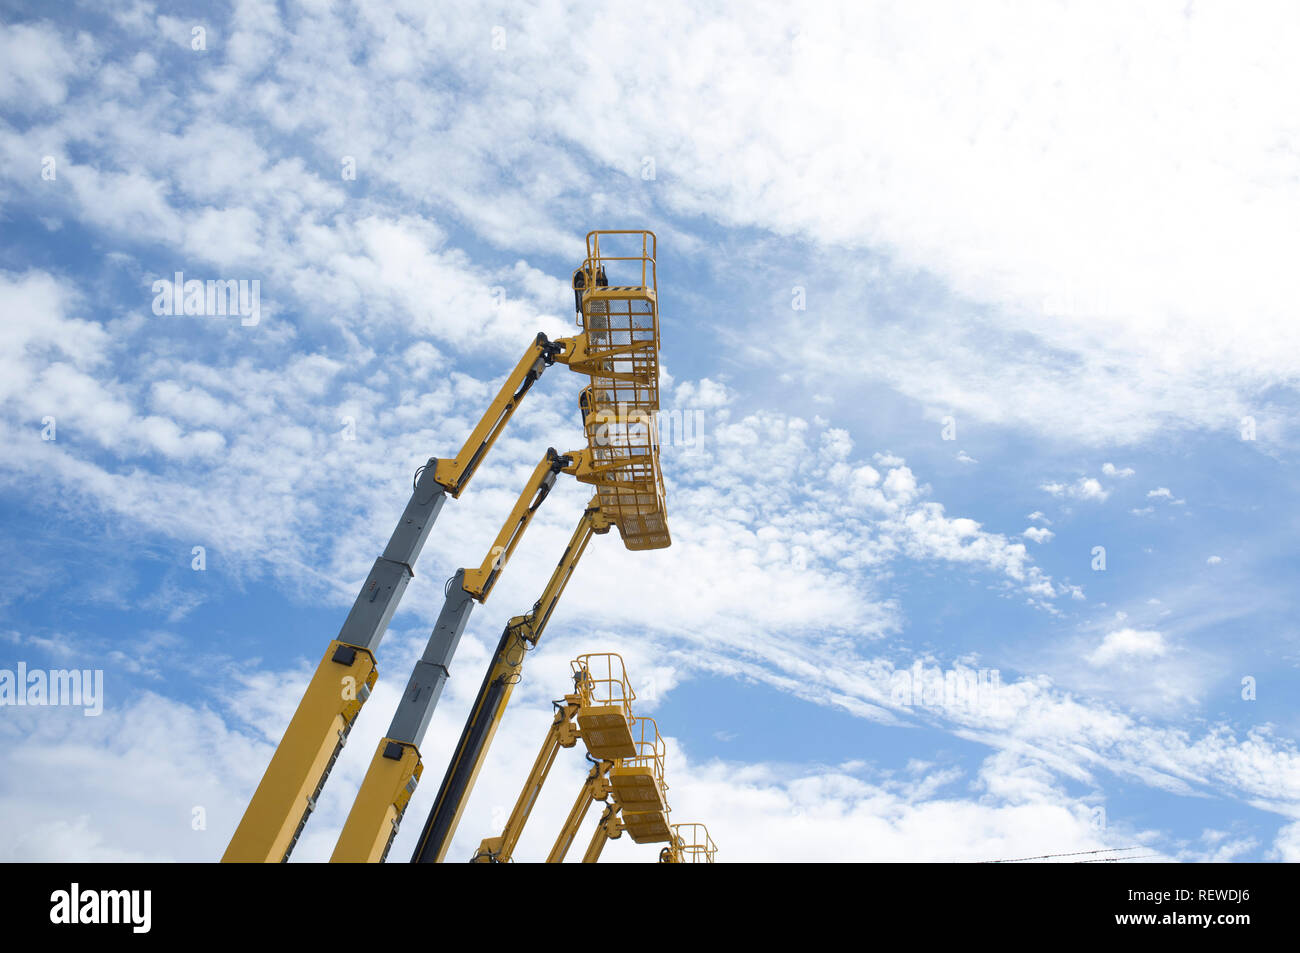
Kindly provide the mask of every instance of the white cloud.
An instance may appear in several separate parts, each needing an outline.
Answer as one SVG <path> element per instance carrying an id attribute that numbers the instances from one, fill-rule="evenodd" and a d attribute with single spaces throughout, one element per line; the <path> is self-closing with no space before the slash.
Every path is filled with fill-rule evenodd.
<path id="1" fill-rule="evenodd" d="M 1135 470 L 1128 467 L 1122 468 L 1118 468 L 1113 464 L 1108 462 L 1103 464 L 1102 471 L 1104 475 L 1114 477 L 1125 478 L 1135 475 Z"/>
<path id="2" fill-rule="evenodd" d="M 1101 644 L 1085 658 L 1093 665 L 1102 666 L 1118 662 L 1159 658 L 1168 653 L 1168 647 L 1161 632 L 1146 630 L 1137 630 L 1126 627 L 1106 635 Z"/>
<path id="3" fill-rule="evenodd" d="M 22 274 L 0 272 L 0 304 L 7 318 L 0 324 L 0 390 L 0 400 L 9 400 L 21 395 L 35 384 L 40 369 L 56 362 L 77 370 L 89 370 L 103 364 L 110 346 L 110 338 L 101 325 L 74 317 L 70 314 L 82 304 L 79 295 L 66 283 L 45 272 L 31 271 Z"/>
<path id="4" fill-rule="evenodd" d="M 1206 561 L 1208 565 L 1217 565 L 1223 562 L 1221 556 L 1213 555 L 1208 557 Z"/>
<path id="5" fill-rule="evenodd" d="M 34 107 L 52 107 L 64 102 L 70 78 L 92 58 L 93 44 L 90 36 L 83 34 L 68 43 L 48 24 L 12 24 L 0 24 L 0 100 L 12 113 L 23 114 L 33 111 Z"/>
<path id="6" fill-rule="evenodd" d="M 715 410 L 725 406 L 733 399 L 725 384 L 706 378 L 696 381 L 683 381 L 676 386 L 673 393 L 673 404 L 676 409 L 687 410 Z"/>
<path id="7" fill-rule="evenodd" d="M 1273 858 L 1284 863 L 1300 863 L 1300 821 L 1281 826 L 1273 845 L 1271 853 Z"/>
<path id="8" fill-rule="evenodd" d="M 1071 495 L 1081 499 L 1103 501 L 1108 497 L 1109 491 L 1105 490 L 1095 478 L 1082 478 L 1070 490 Z"/>
<path id="9" fill-rule="evenodd" d="M 1073 798 L 1051 781 L 1012 759 L 994 755 L 985 762 L 976 778 L 966 779 L 961 771 L 914 763 L 904 777 L 880 778 L 853 764 L 790 767 L 713 761 L 698 764 L 688 756 L 675 754 L 674 818 L 707 820 L 710 832 L 719 846 L 719 862 L 788 861 L 843 862 L 978 862 L 1041 854 L 1045 843 L 1062 852 L 1116 845 L 1131 831 L 1098 832 L 1089 805 Z M 644 859 L 644 849 L 617 841 L 605 849 L 611 861 Z M 979 798 L 961 796 L 965 784 L 980 789 Z M 1022 784 L 1007 784 L 1009 774 L 1024 777 Z"/>
<path id="10" fill-rule="evenodd" d="M 746 21 L 670 2 L 647 18 L 589 24 L 579 3 L 512 23 L 510 53 L 489 70 L 463 52 L 484 47 L 481 25 L 461 18 L 437 25 L 378 8 L 357 19 L 314 9 L 309 21 L 248 4 L 228 27 L 214 22 L 189 109 L 170 109 L 170 74 L 156 60 L 188 45 L 186 23 L 137 10 L 119 15 L 132 34 L 156 34 L 152 54 L 132 43 L 121 61 L 105 63 L 43 27 L 8 28 L 11 70 L 0 87 L 13 100 L 62 101 L 71 74 L 139 79 L 143 95 L 105 128 L 92 120 L 111 92 L 93 83 L 49 131 L 55 142 L 92 139 L 103 169 L 73 175 L 82 217 L 119 230 L 193 231 L 195 255 L 223 250 L 198 241 L 208 230 L 169 213 L 166 197 L 257 151 L 238 126 L 255 123 L 305 139 L 312 162 L 281 170 L 298 188 L 280 189 L 256 156 L 242 187 L 307 205 L 262 222 L 264 246 L 296 232 L 305 242 L 349 200 L 341 183 L 310 171 L 318 155 L 355 155 L 372 197 L 396 192 L 395 208 L 442 207 L 491 246 L 577 256 L 572 207 L 648 220 L 671 212 L 818 242 L 828 281 L 819 290 L 824 333 L 803 333 L 790 354 L 818 375 L 848 353 L 862 355 L 857 370 L 929 406 L 1059 437 L 1130 442 L 1166 426 L 1234 428 L 1243 416 L 1274 417 L 1256 396 L 1271 386 L 1295 388 L 1300 335 L 1286 306 L 1300 291 L 1283 251 L 1295 245 L 1297 185 L 1284 175 L 1286 143 L 1294 139 L 1296 13 L 1284 4 L 1233 16 L 1221 7 L 1168 8 L 1132 16 L 1117 34 L 1114 10 L 949 10 L 941 23 L 906 4 L 846 5 L 835 15 L 810 19 L 779 6 Z M 906 325 L 858 321 L 864 248 L 890 273 L 932 275 L 957 307 L 919 308 Z M 215 150 L 176 129 L 175 115 L 204 115 L 206 131 L 228 124 L 241 150 Z M 386 53 L 337 63 L 328 38 L 345 33 Z M 723 260 L 732 253 L 663 223 L 660 231 L 691 253 Z M 748 83 L 705 83 L 700 64 L 722 57 Z M 458 95 L 433 94 L 422 80 L 429 61 L 438 63 Z M 16 169 L 34 150 L 12 135 L 0 147 Z M 276 67 L 249 97 L 244 83 L 274 50 Z M 649 184 L 639 176 L 643 155 L 655 157 L 660 174 Z M 551 53 L 559 43 L 579 50 L 561 70 Z M 369 267 L 391 278 L 385 241 Z M 112 172 L 123 156 L 139 157 L 140 172 Z M 1244 235 L 1228 255 L 1211 236 Z M 385 89 L 386 110 L 373 110 L 369 90 Z M 607 134 L 590 137 L 589 117 L 599 115 Z M 1285 287 L 1251 280 L 1259 272 L 1281 277 Z M 425 268 L 401 277 L 425 288 Z M 1250 316 L 1228 328 L 1223 313 Z M 1135 50 L 1150 69 L 1133 73 Z"/>
<path id="11" fill-rule="evenodd" d="M 1040 485 L 1040 489 L 1058 497 L 1066 497 L 1088 501 L 1104 502 L 1108 497 L 1110 492 L 1103 487 L 1097 479 L 1089 477 L 1081 477 L 1072 484 L 1066 484 L 1058 482 L 1049 482 Z"/>
<path id="12" fill-rule="evenodd" d="M 1029 527 L 1021 534 L 1036 543 L 1043 543 L 1051 540 L 1055 534 L 1050 530 L 1040 527 Z"/>

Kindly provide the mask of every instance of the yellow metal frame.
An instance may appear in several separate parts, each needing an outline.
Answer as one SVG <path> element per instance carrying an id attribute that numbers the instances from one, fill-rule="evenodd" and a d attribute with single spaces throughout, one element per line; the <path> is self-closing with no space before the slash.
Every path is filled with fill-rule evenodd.
<path id="1" fill-rule="evenodd" d="M 634 756 L 637 752 L 633 729 L 636 719 L 632 712 L 632 702 L 636 696 L 627 675 L 623 659 L 616 653 L 587 653 L 572 661 L 571 666 L 580 700 L 580 711 L 576 714 L 582 737 L 590 755 L 596 759 L 613 759 Z"/>
<path id="2" fill-rule="evenodd" d="M 704 824 L 696 822 L 672 824 L 672 840 L 669 847 L 665 847 L 660 854 L 660 863 L 715 863 L 718 849 Z"/>
<path id="3" fill-rule="evenodd" d="M 596 802 L 606 800 L 610 792 L 609 774 L 615 763 L 609 760 L 598 760 L 593 764 L 556 841 L 546 859 L 546 863 L 562 863 L 591 805 Z"/>
<path id="4" fill-rule="evenodd" d="M 623 812 L 623 826 L 633 841 L 639 844 L 671 841 L 671 831 L 667 813 L 648 812 L 644 813 L 631 813 Z"/>
<path id="5" fill-rule="evenodd" d="M 665 780 L 666 743 L 660 735 L 655 720 L 647 716 L 639 716 L 634 725 L 636 756 L 621 758 L 611 772 L 610 779 L 612 791 L 625 816 L 631 814 L 657 813 L 666 815 L 669 810 L 667 798 L 668 785 Z"/>
<path id="6" fill-rule="evenodd" d="M 514 685 L 519 681 L 527 651 L 537 644 L 553 612 L 592 536 L 609 533 L 610 522 L 600 510 L 597 498 L 593 497 L 584 511 L 542 594 L 528 613 L 508 620 L 497 650 L 446 773 L 449 779 L 458 769 L 463 758 L 472 758 L 473 762 L 467 779 L 459 792 L 448 827 L 434 858 L 436 863 L 443 860 L 510 699 Z M 467 751 L 465 746 L 470 726 L 486 720 L 485 736 L 477 751 Z M 501 683 L 502 689 L 491 711 L 487 711 L 488 687 Z M 440 809 L 445 790 L 440 792 L 430 817 Z"/>
<path id="7" fill-rule="evenodd" d="M 550 490 L 543 486 L 549 474 L 556 471 L 563 472 L 571 465 L 575 454 L 559 454 L 549 448 L 545 457 L 538 463 L 480 566 L 464 570 L 463 588 L 480 603 L 485 602 L 494 584 L 523 536 L 539 506 Z"/>
<path id="8" fill-rule="evenodd" d="M 549 341 L 544 334 L 539 334 L 509 375 L 455 457 L 438 459 L 434 478 L 455 498 L 459 498 L 477 468 L 498 438 L 525 395 L 547 366 L 557 361 L 567 363 L 559 355 L 584 346 L 580 336 Z"/>
<path id="9" fill-rule="evenodd" d="M 539 333 L 509 375 L 455 457 L 434 460 L 432 480 L 458 499 L 535 381 L 551 363 L 562 363 L 590 378 L 583 400 L 583 424 L 588 447 L 563 458 L 563 471 L 594 487 L 599 507 L 631 550 L 670 546 L 657 434 L 659 347 L 656 258 L 657 240 L 652 232 L 642 231 L 594 231 L 588 234 L 586 257 L 573 285 L 582 288 L 578 335 L 551 341 Z M 366 657 L 349 676 L 359 687 L 355 699 L 338 700 L 334 663 L 321 662 L 223 858 L 229 861 L 283 861 L 293 848 L 376 676 L 373 654 L 384 632 L 381 626 L 365 647 L 344 646 Z M 545 493 L 530 502 L 522 496 L 481 567 L 464 571 L 465 590 L 477 601 L 484 602 Z M 380 813 L 398 822 L 420 768 L 418 756 L 404 784 L 389 776 L 394 770 L 406 775 L 407 752 L 368 778 L 357 799 L 378 804 L 391 795 L 393 802 Z M 387 820 L 367 821 L 362 830 L 344 831 L 350 848 L 369 858 L 385 835 Z M 613 247 L 627 236 L 640 238 L 639 254 L 616 254 Z M 634 280 L 639 284 L 609 286 L 606 269 Z M 545 466 L 540 463 L 528 485 L 538 492 Z M 326 655 L 328 661 L 341 643 L 334 641 Z"/>
<path id="10" fill-rule="evenodd" d="M 621 657 L 616 653 L 586 653 L 571 661 L 574 690 L 557 703 L 552 724 L 501 835 L 483 840 L 472 860 L 479 862 L 509 862 L 527 821 L 560 749 L 574 746 L 580 737 L 587 746 L 593 768 L 569 818 L 572 823 L 575 812 L 580 812 L 579 825 L 593 798 L 604 798 L 608 793 L 608 776 L 617 756 L 597 753 L 611 746 L 634 756 L 636 752 L 628 727 L 636 721 L 630 705 L 635 697 Z M 566 852 L 576 830 L 567 823 L 561 837 Z"/>
<path id="11" fill-rule="evenodd" d="M 653 232 L 642 230 L 591 231 L 587 237 L 587 256 L 575 280 L 582 275 L 580 325 L 583 329 L 582 358 L 569 366 L 587 373 L 591 382 L 584 392 L 584 423 L 590 455 L 577 472 L 578 478 L 598 488 L 602 508 L 618 526 L 626 547 L 635 550 L 664 548 L 671 544 L 659 456 L 659 440 L 656 415 L 660 408 L 658 380 L 659 342 L 656 256 L 657 240 Z M 627 235 L 640 240 L 639 254 L 614 254 L 609 246 L 620 244 Z M 636 285 L 600 283 L 610 271 L 640 282 Z"/>
<path id="12" fill-rule="evenodd" d="M 557 703 L 553 721 L 523 788 L 501 835 L 483 840 L 472 860 L 481 863 L 506 863 L 512 860 L 514 850 L 560 749 L 575 746 L 580 735 L 574 720 L 582 703 L 579 694 L 567 694 L 562 703 Z"/>
<path id="13" fill-rule="evenodd" d="M 361 707 L 378 678 L 371 652 L 335 640 L 330 643 L 295 713 L 224 854 L 222 862 L 280 862 L 287 858 L 315 806 L 323 780 L 338 756 Z"/>
<path id="14" fill-rule="evenodd" d="M 583 858 L 583 863 L 594 863 L 598 862 L 605 846 L 608 841 L 617 839 L 621 836 L 623 828 L 619 816 L 619 807 L 617 802 L 607 802 L 601 817 L 598 821 L 591 840 Z"/>
<path id="15" fill-rule="evenodd" d="M 653 718 L 642 716 L 636 719 L 635 755 L 621 759 L 611 773 L 611 789 L 621 808 L 623 827 L 637 844 L 672 841 L 668 818 L 671 811 L 667 797 L 668 786 L 664 778 L 666 747 Z"/>
<path id="16" fill-rule="evenodd" d="M 718 848 L 703 823 L 683 823 L 671 825 L 671 837 L 668 845 L 659 852 L 658 863 L 715 863 Z M 620 838 L 625 827 L 620 817 L 620 807 L 617 801 L 608 802 L 599 820 L 583 858 L 583 863 L 598 863 L 607 842 Z"/>

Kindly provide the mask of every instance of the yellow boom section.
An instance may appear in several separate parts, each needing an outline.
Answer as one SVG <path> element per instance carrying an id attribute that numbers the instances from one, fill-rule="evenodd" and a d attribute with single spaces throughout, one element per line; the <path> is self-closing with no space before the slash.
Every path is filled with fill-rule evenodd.
<path id="1" fill-rule="evenodd" d="M 618 839 L 621 835 L 622 825 L 618 815 L 620 808 L 616 801 L 611 803 L 607 802 L 604 810 L 599 820 L 583 859 L 583 863 L 595 863 L 599 861 L 605 845 L 609 840 Z"/>
<path id="2" fill-rule="evenodd" d="M 559 455 L 552 448 L 548 448 L 546 456 L 537 464 L 525 487 L 479 567 L 464 569 L 464 590 L 480 603 L 485 602 L 495 582 L 529 525 L 536 511 L 549 493 L 555 474 L 562 471 L 572 458 L 571 454 Z"/>
<path id="3" fill-rule="evenodd" d="M 580 338 L 563 338 L 551 343 L 544 334 L 539 333 L 504 383 L 455 458 L 440 459 L 436 462 L 435 479 L 448 490 L 454 498 L 459 498 L 479 465 L 495 443 L 524 397 L 548 366 L 564 352 L 583 348 Z"/>
<path id="4" fill-rule="evenodd" d="M 601 508 L 616 525 L 627 548 L 637 550 L 665 548 L 670 545 L 662 474 L 660 467 L 657 416 L 659 409 L 659 332 L 655 234 L 649 231 L 593 231 L 587 235 L 587 257 L 573 279 L 583 334 L 557 358 L 591 379 L 580 401 L 589 451 L 574 472 L 578 479 L 596 487 Z"/>
<path id="5" fill-rule="evenodd" d="M 273 759 L 255 793 L 252 804 L 269 803 L 286 805 L 283 811 L 246 811 L 222 859 L 226 862 L 279 862 L 287 859 L 313 809 L 322 784 L 340 753 L 355 718 L 378 678 L 372 653 L 336 640 L 331 642 L 315 673 Z M 329 728 L 324 733 L 317 728 L 322 723 Z"/>
<path id="6" fill-rule="evenodd" d="M 247 808 L 222 860 L 231 861 L 279 862 L 287 859 L 305 824 L 375 679 L 375 654 L 414 571 L 414 565 L 448 496 L 459 497 L 534 383 L 561 354 L 586 351 L 582 335 L 552 341 L 539 332 L 519 360 L 455 458 L 431 459 L 416 473 L 410 499 L 385 549 L 367 577 L 336 640 L 331 644 Z M 472 599 L 483 602 L 561 466 L 572 461 L 550 452 L 530 483 L 529 497 L 521 500 L 482 567 L 467 571 Z M 387 759 L 375 779 L 379 787 L 365 793 L 378 804 L 391 802 L 398 817 L 410 795 L 404 786 L 409 780 L 388 784 L 394 761 Z M 351 697 L 339 692 L 340 665 L 354 684 Z M 350 653 L 364 662 L 338 661 Z M 350 835 L 348 841 L 353 846 L 367 841 Z M 367 845 L 359 854 L 369 857 L 373 852 Z M 396 763 L 404 766 L 409 759 L 402 754 Z"/>
<path id="7" fill-rule="evenodd" d="M 599 509 L 597 498 L 592 497 L 540 598 L 526 614 L 513 617 L 507 622 L 494 656 L 456 747 L 412 859 L 421 862 L 439 862 L 443 860 L 515 686 L 521 678 L 526 653 L 537 645 L 562 594 L 593 535 L 609 533 L 610 524 Z"/>
<path id="8" fill-rule="evenodd" d="M 609 794 L 609 786 L 608 773 L 614 765 L 613 761 L 603 760 L 592 765 L 588 775 L 554 845 L 547 858 L 546 863 L 562 863 L 567 855 L 568 851 L 592 804 L 598 801 L 606 801 Z"/>

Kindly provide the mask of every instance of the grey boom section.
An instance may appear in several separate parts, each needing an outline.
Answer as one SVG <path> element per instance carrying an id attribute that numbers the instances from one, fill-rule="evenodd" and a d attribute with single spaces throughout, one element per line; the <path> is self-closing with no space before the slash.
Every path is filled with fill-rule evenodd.
<path id="1" fill-rule="evenodd" d="M 430 459 L 420 472 L 415 483 L 412 495 L 382 555 L 377 558 L 340 631 L 338 641 L 374 652 L 381 641 L 409 582 L 414 575 L 413 567 L 446 500 L 446 490 L 435 479 L 436 459 Z"/>

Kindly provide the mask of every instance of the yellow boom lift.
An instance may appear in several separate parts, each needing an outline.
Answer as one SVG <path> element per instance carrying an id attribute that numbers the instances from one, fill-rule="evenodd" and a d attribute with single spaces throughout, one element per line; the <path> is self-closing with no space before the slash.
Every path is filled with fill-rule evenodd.
<path id="1" fill-rule="evenodd" d="M 579 402 L 588 447 L 572 471 L 578 479 L 597 489 L 544 592 L 528 614 L 511 619 L 505 627 L 412 856 L 412 862 L 441 862 L 445 857 L 465 805 L 521 672 L 525 652 L 537 643 L 591 535 L 615 525 L 629 550 L 659 549 L 669 545 L 655 414 L 659 408 L 658 373 L 659 345 L 655 235 L 649 231 L 590 232 L 584 264 L 574 274 L 575 307 L 585 349 L 581 367 L 591 378 Z M 640 283 L 610 286 L 607 276 L 610 272 Z"/>
<path id="2" fill-rule="evenodd" d="M 615 807 L 622 817 L 618 822 L 619 833 L 625 829 L 636 843 L 671 841 L 672 835 L 667 818 L 671 812 L 666 795 L 668 787 L 664 779 L 665 747 L 653 718 L 642 716 L 635 719 L 635 755 L 614 760 L 593 760 L 593 767 L 547 859 L 547 863 L 563 861 L 591 804 L 613 797 Z M 614 819 L 609 805 L 597 826 L 597 834 Z"/>
<path id="3" fill-rule="evenodd" d="M 336 862 L 377 862 L 385 859 L 410 798 L 424 769 L 418 750 L 450 673 L 449 667 L 475 603 L 484 603 L 543 500 L 560 472 L 575 472 L 575 458 L 584 457 L 587 450 L 561 455 L 550 449 L 538 464 L 480 567 L 459 570 L 447 583 L 445 602 L 419 661 L 415 665 L 385 737 L 381 739 L 330 859 Z"/>
<path id="4" fill-rule="evenodd" d="M 637 720 L 632 713 L 632 702 L 635 698 L 621 656 L 615 653 L 592 653 L 580 656 L 572 662 L 574 691 L 553 703 L 555 711 L 551 726 L 501 835 L 483 840 L 472 860 L 479 862 L 498 863 L 509 862 L 537 799 L 561 748 L 573 748 L 579 739 L 583 741 L 593 765 L 575 808 L 590 803 L 591 795 L 617 759 L 636 756 L 638 752 L 633 731 Z"/>
<path id="5" fill-rule="evenodd" d="M 361 708 L 377 680 L 375 654 L 413 573 L 415 563 L 448 495 L 458 499 L 528 391 L 545 370 L 556 361 L 590 377 L 583 404 L 589 443 L 595 430 L 602 442 L 565 463 L 579 479 L 595 485 L 602 509 L 614 520 L 630 550 L 669 546 L 653 415 L 644 409 L 658 406 L 658 331 L 653 232 L 591 232 L 587 239 L 587 257 L 574 282 L 583 333 L 553 341 L 540 333 L 513 370 L 455 459 L 431 459 L 416 472 L 412 495 L 382 555 L 376 560 L 339 634 L 328 647 L 224 855 L 225 862 L 275 862 L 288 860 Z M 607 289 L 605 262 L 636 260 L 641 264 L 641 285 Z M 640 235 L 642 255 L 613 258 L 600 254 L 600 235 Z M 501 563 L 480 570 L 484 598 Z M 546 461 L 553 482 L 555 459 Z M 475 581 L 463 572 L 459 581 Z"/>
<path id="6" fill-rule="evenodd" d="M 433 861 L 442 861 L 514 687 L 520 679 L 526 653 L 537 645 L 558 601 L 593 535 L 607 533 L 611 524 L 600 510 L 597 496 L 590 501 L 541 596 L 528 613 L 511 618 L 507 623 L 453 754 L 413 859 L 419 859 L 426 850 Z"/>

